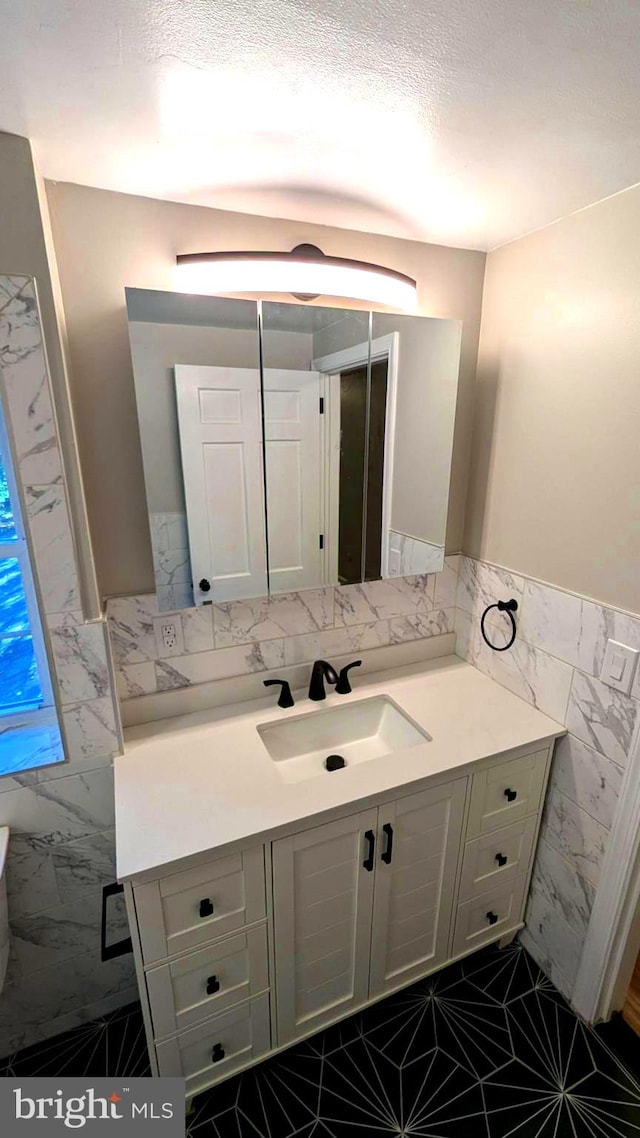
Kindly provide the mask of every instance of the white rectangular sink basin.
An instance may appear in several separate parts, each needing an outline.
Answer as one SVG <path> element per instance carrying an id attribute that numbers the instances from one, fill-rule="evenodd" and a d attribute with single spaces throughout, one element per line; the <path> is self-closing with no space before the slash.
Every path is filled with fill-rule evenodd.
<path id="1" fill-rule="evenodd" d="M 346 767 L 391 754 L 396 750 L 430 741 L 430 736 L 420 728 L 387 696 L 377 696 L 363 700 L 308 713 L 295 717 L 258 725 L 257 730 L 266 749 L 285 781 L 295 782 L 322 775 L 326 777 L 340 777 L 340 769 L 329 772 L 324 764 L 330 755 L 341 755 Z"/>

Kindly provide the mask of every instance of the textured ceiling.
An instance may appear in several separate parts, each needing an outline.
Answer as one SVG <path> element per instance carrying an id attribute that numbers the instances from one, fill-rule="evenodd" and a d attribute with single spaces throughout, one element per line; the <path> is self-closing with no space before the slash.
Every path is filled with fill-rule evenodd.
<path id="1" fill-rule="evenodd" d="M 491 248 L 640 181 L 640 3 L 636 0 L 0 0 L 0 129 L 30 136 L 44 177 L 146 195 L 338 225 L 468 247 Z"/>

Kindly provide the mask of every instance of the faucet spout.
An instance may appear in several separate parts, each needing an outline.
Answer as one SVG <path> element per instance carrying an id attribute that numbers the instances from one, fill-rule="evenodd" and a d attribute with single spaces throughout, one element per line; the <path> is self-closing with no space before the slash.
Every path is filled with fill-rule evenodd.
<path id="1" fill-rule="evenodd" d="M 324 685 L 325 680 L 329 683 L 334 685 L 338 683 L 338 676 L 334 669 L 327 661 L 321 660 L 316 660 L 313 665 L 308 695 L 310 700 L 316 701 L 320 701 L 326 698 L 325 686 Z"/>

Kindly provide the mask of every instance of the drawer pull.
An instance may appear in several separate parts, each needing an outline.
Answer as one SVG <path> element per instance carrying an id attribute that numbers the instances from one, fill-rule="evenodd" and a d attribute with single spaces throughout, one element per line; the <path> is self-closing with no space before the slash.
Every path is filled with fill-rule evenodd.
<path id="1" fill-rule="evenodd" d="M 507 856 L 500 853 L 495 854 L 495 859 L 500 867 L 506 865 L 508 860 Z"/>
<path id="2" fill-rule="evenodd" d="M 486 915 L 487 920 L 490 925 L 494 925 L 498 920 L 498 915 L 492 911 L 488 911 Z"/>
<path id="3" fill-rule="evenodd" d="M 208 995 L 216 994 L 220 989 L 220 983 L 215 975 L 211 975 L 207 980 L 206 991 Z"/>
<path id="4" fill-rule="evenodd" d="M 199 915 L 201 919 L 212 916 L 214 912 L 214 906 L 209 898 L 205 898 L 200 901 L 199 911 Z"/>
<path id="5" fill-rule="evenodd" d="M 508 788 L 504 790 L 504 795 L 509 802 L 513 802 L 517 797 L 517 791 Z"/>
<path id="6" fill-rule="evenodd" d="M 216 1043 L 213 1048 L 211 1056 L 212 1063 L 217 1063 L 225 1058 L 225 1051 L 220 1043 Z"/>

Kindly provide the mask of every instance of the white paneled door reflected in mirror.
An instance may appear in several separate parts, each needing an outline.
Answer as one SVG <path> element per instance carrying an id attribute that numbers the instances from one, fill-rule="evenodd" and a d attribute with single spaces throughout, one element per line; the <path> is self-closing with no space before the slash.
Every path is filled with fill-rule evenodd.
<path id="1" fill-rule="evenodd" d="M 264 596 L 268 591 L 258 315 L 256 302 L 127 288 L 126 295 L 133 368 L 158 605 L 164 611 L 219 601 Z"/>
<path id="2" fill-rule="evenodd" d="M 127 308 L 158 602 L 161 610 L 440 570 L 443 562 L 461 331 L 459 322 L 300 304 L 271 303 L 126 289 Z"/>

